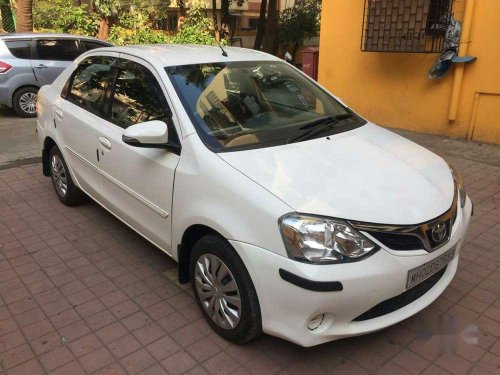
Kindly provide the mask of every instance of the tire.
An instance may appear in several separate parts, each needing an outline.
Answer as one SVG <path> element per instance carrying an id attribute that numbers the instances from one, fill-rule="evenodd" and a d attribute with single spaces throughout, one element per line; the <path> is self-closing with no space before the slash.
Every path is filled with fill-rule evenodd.
<path id="1" fill-rule="evenodd" d="M 262 323 L 259 303 L 256 291 L 249 274 L 241 259 L 229 243 L 224 239 L 216 235 L 208 235 L 197 241 L 194 246 L 190 258 L 190 274 L 191 282 L 196 301 L 205 318 L 214 331 L 225 339 L 237 344 L 242 344 L 250 342 L 262 334 Z M 216 276 L 224 276 L 220 282 L 215 281 L 217 288 L 210 287 L 210 271 L 214 271 Z M 210 305 L 223 308 L 214 309 L 210 309 Z M 235 310 L 239 312 L 239 319 L 235 318 L 238 313 L 234 314 Z M 223 316 L 229 317 L 225 323 Z M 237 293 L 234 287 L 233 280 L 235 282 Z M 199 295 L 205 291 L 205 296 Z M 224 265 L 229 273 L 225 272 Z M 239 309 L 237 301 L 239 296 Z"/>
<path id="2" fill-rule="evenodd" d="M 54 145 L 51 149 L 49 155 L 49 169 L 54 189 L 60 201 L 67 206 L 76 206 L 86 201 L 86 196 L 73 182 L 66 163 L 58 147 Z"/>
<path id="3" fill-rule="evenodd" d="M 20 89 L 14 94 L 13 99 L 13 108 L 17 115 L 21 117 L 28 118 L 36 117 L 36 101 L 38 89 L 34 87 L 25 87 Z"/>

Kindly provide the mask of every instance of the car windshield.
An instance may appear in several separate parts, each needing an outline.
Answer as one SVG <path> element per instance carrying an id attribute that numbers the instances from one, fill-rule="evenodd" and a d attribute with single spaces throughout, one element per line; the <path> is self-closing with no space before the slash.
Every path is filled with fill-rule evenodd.
<path id="1" fill-rule="evenodd" d="M 271 146 L 345 131 L 360 126 L 365 122 L 302 74 L 284 62 L 266 61 L 246 61 L 238 62 L 185 65 L 166 68 L 167 73 L 202 139 L 208 147 L 217 152 Z M 320 130 L 311 129 L 315 127 Z"/>

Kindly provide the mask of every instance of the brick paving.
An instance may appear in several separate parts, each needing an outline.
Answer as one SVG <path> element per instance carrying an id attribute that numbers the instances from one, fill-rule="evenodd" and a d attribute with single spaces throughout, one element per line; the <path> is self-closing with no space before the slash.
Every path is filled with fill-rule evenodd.
<path id="1" fill-rule="evenodd" d="M 475 203 L 475 213 L 466 244 L 462 251 L 458 273 L 451 285 L 437 301 L 416 316 L 385 330 L 373 334 L 338 341 L 311 348 L 303 348 L 267 335 L 246 346 L 235 346 L 216 336 L 204 321 L 188 287 L 175 283 L 176 264 L 93 202 L 76 208 L 68 208 L 59 203 L 48 178 L 42 177 L 40 164 L 0 170 L 0 373 L 13 374 L 191 374 L 351 373 L 424 374 L 477 374 L 500 373 L 500 165 L 491 161 L 499 160 L 500 148 L 457 141 L 462 150 L 459 154 L 447 138 L 406 134 L 451 159 L 464 174 L 467 188 Z"/>
<path id="2" fill-rule="evenodd" d="M 32 118 L 21 118 L 16 115 L 13 110 L 7 108 L 0 105 L 0 169 L 4 169 L 24 164 L 31 163 L 31 164 L 40 162 L 41 151 L 35 130 L 36 128 L 36 119 Z"/>

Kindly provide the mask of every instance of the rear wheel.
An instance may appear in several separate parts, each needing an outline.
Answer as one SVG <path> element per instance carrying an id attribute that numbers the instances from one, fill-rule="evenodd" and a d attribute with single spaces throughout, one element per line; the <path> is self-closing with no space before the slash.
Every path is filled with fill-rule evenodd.
<path id="1" fill-rule="evenodd" d="M 67 206 L 75 206 L 82 203 L 86 200 L 86 196 L 73 182 L 65 161 L 58 147 L 54 146 L 50 149 L 49 160 L 50 174 L 55 191 L 60 201 Z"/>
<path id="2" fill-rule="evenodd" d="M 256 291 L 246 268 L 239 256 L 226 240 L 216 235 L 209 235 L 202 238 L 194 245 L 190 261 L 190 273 L 192 286 L 197 303 L 208 323 L 219 335 L 230 341 L 240 344 L 250 342 L 259 336 L 262 332 L 261 313 Z"/>
<path id="3" fill-rule="evenodd" d="M 38 89 L 34 87 L 27 87 L 19 89 L 14 95 L 13 98 L 13 108 L 17 115 L 27 118 L 36 116 L 36 104 Z"/>

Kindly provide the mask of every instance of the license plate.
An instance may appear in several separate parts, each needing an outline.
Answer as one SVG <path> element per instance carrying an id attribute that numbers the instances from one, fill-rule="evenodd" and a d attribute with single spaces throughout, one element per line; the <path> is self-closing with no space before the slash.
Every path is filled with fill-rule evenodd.
<path id="1" fill-rule="evenodd" d="M 430 277 L 442 269 L 455 257 L 456 249 L 456 245 L 441 255 L 434 259 L 420 266 L 408 271 L 406 289 L 409 289 Z"/>

